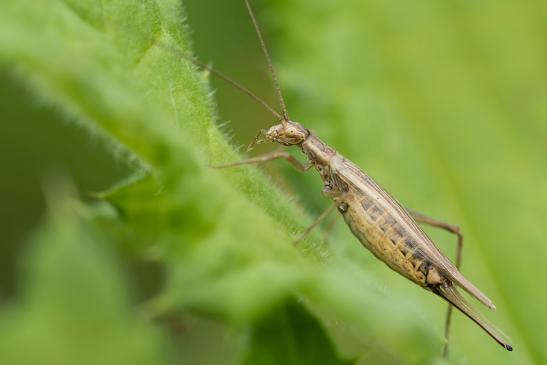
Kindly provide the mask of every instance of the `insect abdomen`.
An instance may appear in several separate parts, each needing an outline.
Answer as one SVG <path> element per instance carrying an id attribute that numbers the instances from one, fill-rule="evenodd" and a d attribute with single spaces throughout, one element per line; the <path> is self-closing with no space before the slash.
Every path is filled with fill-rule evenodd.
<path id="1" fill-rule="evenodd" d="M 430 266 L 426 259 L 416 249 L 416 243 L 404 230 L 389 212 L 375 204 L 371 197 L 360 198 L 362 200 L 348 198 L 347 202 L 348 208 L 343 217 L 355 236 L 376 256 L 383 261 L 391 268 L 411 280 L 422 286 L 426 286 Z"/>

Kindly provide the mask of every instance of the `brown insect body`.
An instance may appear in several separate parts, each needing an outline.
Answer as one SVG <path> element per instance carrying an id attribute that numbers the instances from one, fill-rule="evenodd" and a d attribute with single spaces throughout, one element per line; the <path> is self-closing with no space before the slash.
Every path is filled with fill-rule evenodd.
<path id="1" fill-rule="evenodd" d="M 370 177 L 350 161 L 345 158 L 298 123 L 285 121 L 270 128 L 266 135 L 266 139 L 286 146 L 297 145 L 309 159 L 309 167 L 314 167 L 319 173 L 324 183 L 323 194 L 333 199 L 349 228 L 365 247 L 392 269 L 422 287 L 442 297 L 474 321 L 499 343 L 508 350 L 512 349 L 497 330 L 471 308 L 457 290 L 456 286 L 461 287 L 491 309 L 496 309 L 492 301 L 464 277 L 451 262 L 435 245 L 405 209 Z"/>
<path id="2" fill-rule="evenodd" d="M 416 229 L 422 236 L 426 236 L 417 225 L 413 227 L 400 223 L 404 209 L 369 177 L 351 162 L 342 156 L 302 126 L 293 122 L 289 122 L 286 127 L 280 124 L 271 128 L 267 135 L 267 139 L 286 145 L 299 145 L 308 158 L 310 163 L 319 173 L 324 183 L 323 194 L 333 199 L 347 224 L 353 233 L 361 242 L 368 249 L 391 268 L 420 286 L 439 285 L 443 280 L 424 252 L 419 249 L 419 239 L 415 233 Z"/>

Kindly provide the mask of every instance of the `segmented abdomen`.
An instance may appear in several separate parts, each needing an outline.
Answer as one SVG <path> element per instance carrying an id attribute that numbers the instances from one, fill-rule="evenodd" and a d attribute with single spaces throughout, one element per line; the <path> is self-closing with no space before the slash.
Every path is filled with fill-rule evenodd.
<path id="1" fill-rule="evenodd" d="M 430 266 L 426 258 L 418 251 L 416 242 L 406 233 L 404 228 L 396 221 L 391 212 L 379 206 L 373 198 L 368 196 L 362 196 L 358 197 L 348 194 L 344 200 L 347 204 L 347 211 L 343 214 L 346 222 L 353 233 L 372 253 L 394 270 L 411 280 L 422 286 L 427 286 L 426 281 Z"/>

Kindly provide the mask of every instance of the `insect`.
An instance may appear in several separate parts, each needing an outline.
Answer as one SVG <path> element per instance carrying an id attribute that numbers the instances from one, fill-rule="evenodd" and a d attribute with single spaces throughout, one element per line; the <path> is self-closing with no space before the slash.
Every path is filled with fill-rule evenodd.
<path id="1" fill-rule="evenodd" d="M 445 325 L 445 343 L 442 356 L 448 357 L 448 338 L 453 305 L 478 325 L 498 343 L 510 352 L 513 348 L 499 331 L 470 306 L 457 289 L 461 288 L 491 309 L 495 309 L 493 302 L 459 272 L 463 242 L 463 236 L 457 226 L 441 222 L 416 212 L 404 208 L 369 176 L 353 163 L 341 155 L 303 126 L 289 118 L 283 95 L 267 48 L 260 29 L 248 0 L 244 0 L 267 62 L 281 108 L 281 114 L 247 89 L 224 75 L 206 66 L 206 68 L 252 97 L 277 118 L 279 123 L 257 137 L 253 144 L 271 141 L 287 147 L 297 146 L 308 159 L 304 165 L 286 151 L 279 151 L 216 167 L 221 168 L 263 163 L 278 159 L 285 159 L 303 173 L 312 168 L 318 172 L 323 182 L 323 195 L 332 199 L 334 203 L 306 232 L 307 233 L 329 215 L 336 208 L 354 235 L 369 250 L 392 269 L 411 281 L 445 299 L 449 304 Z M 418 223 L 427 224 L 451 232 L 458 237 L 457 256 L 454 265 L 441 251 L 418 225 Z"/>

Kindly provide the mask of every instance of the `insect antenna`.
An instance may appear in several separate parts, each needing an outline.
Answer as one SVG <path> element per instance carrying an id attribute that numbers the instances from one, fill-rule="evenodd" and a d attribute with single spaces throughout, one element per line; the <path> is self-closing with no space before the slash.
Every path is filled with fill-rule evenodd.
<path id="1" fill-rule="evenodd" d="M 284 117 L 265 101 L 249 89 L 222 72 L 200 61 L 195 57 L 180 48 L 158 40 L 156 36 L 152 36 L 140 30 L 134 30 L 140 36 L 148 40 L 156 46 L 195 65 L 199 68 L 208 71 L 216 77 L 225 82 L 231 85 L 241 92 L 248 96 L 258 103 L 280 121 L 284 121 Z"/>
<path id="2" fill-rule="evenodd" d="M 253 11 L 248 0 L 244 0 L 249 14 L 251 18 L 263 52 L 266 59 L 269 71 L 273 81 L 282 111 L 283 118 L 282 121 L 283 124 L 287 123 L 289 119 L 284 97 L 272 62 L 270 55 L 259 26 Z"/>
<path id="3" fill-rule="evenodd" d="M 285 112 L 282 117 L 282 115 L 276 111 L 266 102 L 247 88 L 223 73 L 189 55 L 179 52 L 180 56 L 197 66 L 208 71 L 220 79 L 236 88 L 253 99 L 260 104 L 273 115 L 280 120 L 284 122 L 285 116 Z"/>

